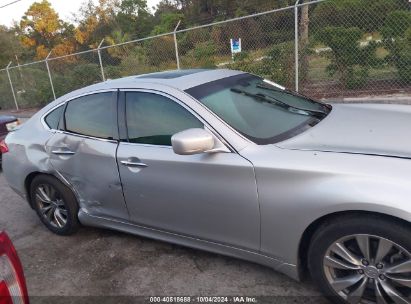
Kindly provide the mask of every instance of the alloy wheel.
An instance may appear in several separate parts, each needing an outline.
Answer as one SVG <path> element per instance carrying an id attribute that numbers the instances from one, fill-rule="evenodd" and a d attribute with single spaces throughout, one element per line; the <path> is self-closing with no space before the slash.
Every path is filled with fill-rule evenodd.
<path id="1" fill-rule="evenodd" d="M 48 184 L 42 184 L 38 185 L 35 191 L 35 199 L 38 206 L 40 212 L 44 219 L 52 226 L 60 229 L 64 227 L 67 223 L 68 216 L 68 212 L 65 203 L 60 194 L 52 185 Z"/>
<path id="2" fill-rule="evenodd" d="M 334 291 L 349 303 L 406 304 L 411 303 L 411 253 L 392 241 L 378 236 L 363 234 L 358 234 L 345 237 L 338 240 L 331 245 L 326 252 L 323 262 L 323 269 L 328 282 Z"/>

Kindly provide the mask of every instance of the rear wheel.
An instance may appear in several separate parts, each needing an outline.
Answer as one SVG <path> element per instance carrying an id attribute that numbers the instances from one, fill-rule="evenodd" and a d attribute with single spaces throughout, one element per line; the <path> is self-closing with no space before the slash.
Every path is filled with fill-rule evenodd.
<path id="1" fill-rule="evenodd" d="M 347 217 L 335 220 L 320 227 L 314 236 L 309 251 L 309 268 L 312 276 L 326 295 L 330 298 L 333 303 L 399 303 L 403 304 L 411 303 L 411 232 L 410 227 L 398 222 L 387 220 L 377 216 L 369 217 Z"/>
<path id="2" fill-rule="evenodd" d="M 31 203 L 44 225 L 53 232 L 60 235 L 70 235 L 76 232 L 80 225 L 77 217 L 78 211 L 78 207 L 76 199 L 71 190 L 55 178 L 51 176 L 43 175 L 35 177 L 31 184 L 30 191 Z"/>

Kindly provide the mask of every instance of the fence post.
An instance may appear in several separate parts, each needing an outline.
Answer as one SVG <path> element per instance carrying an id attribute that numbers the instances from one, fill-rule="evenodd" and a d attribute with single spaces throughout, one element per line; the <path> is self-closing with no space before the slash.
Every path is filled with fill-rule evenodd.
<path id="1" fill-rule="evenodd" d="M 298 4 L 299 0 L 296 0 L 294 7 L 295 23 L 295 91 L 298 92 L 299 88 L 299 45 L 298 20 Z"/>
<path id="2" fill-rule="evenodd" d="M 180 64 L 178 48 L 177 37 L 176 32 L 181 22 L 181 20 L 180 19 L 174 30 L 173 34 L 174 38 L 175 50 L 176 55 L 177 69 L 180 70 Z"/>
<path id="3" fill-rule="evenodd" d="M 105 81 L 105 77 L 103 65 L 102 61 L 101 52 L 100 47 L 101 49 L 102 44 L 103 44 L 105 39 L 103 38 L 99 45 L 98 44 L 98 48 L 97 48 L 99 60 L 101 72 L 102 80 Z"/>
<path id="4" fill-rule="evenodd" d="M 13 97 L 15 104 L 17 110 L 19 110 L 19 108 L 16 97 L 13 86 L 9 71 L 9 68 L 12 63 L 12 61 L 10 61 L 6 68 L 7 73 L 11 89 Z"/>
<path id="5" fill-rule="evenodd" d="M 53 83 L 51 74 L 48 62 L 48 60 L 52 52 L 53 51 L 50 51 L 45 60 L 46 65 L 48 73 L 50 83 L 54 99 L 55 100 L 56 100 L 56 96 Z"/>

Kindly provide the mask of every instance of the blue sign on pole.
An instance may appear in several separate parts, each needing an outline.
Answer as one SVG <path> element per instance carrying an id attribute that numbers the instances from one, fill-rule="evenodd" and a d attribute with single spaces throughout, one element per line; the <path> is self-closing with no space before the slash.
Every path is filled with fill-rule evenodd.
<path id="1" fill-rule="evenodd" d="M 241 51 L 241 38 L 236 38 L 238 39 L 230 39 L 231 50 L 233 57 L 234 55 L 234 54 L 242 52 Z"/>

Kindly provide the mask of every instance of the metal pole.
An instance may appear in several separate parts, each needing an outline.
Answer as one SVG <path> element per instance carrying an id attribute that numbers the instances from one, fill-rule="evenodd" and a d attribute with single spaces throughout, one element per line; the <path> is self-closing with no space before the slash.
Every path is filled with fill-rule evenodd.
<path id="1" fill-rule="evenodd" d="M 46 65 L 48 73 L 50 83 L 54 99 L 55 100 L 56 100 L 56 96 L 53 83 L 51 74 L 48 62 L 48 60 L 52 52 L 53 51 L 50 51 L 45 60 Z"/>
<path id="2" fill-rule="evenodd" d="M 10 60 L 10 63 L 7 65 L 6 69 L 10 85 L 11 89 L 15 104 L 17 110 L 19 110 L 19 108 L 16 97 L 13 86 L 9 71 L 9 68 L 12 63 Z"/>
<path id="3" fill-rule="evenodd" d="M 298 92 L 299 88 L 299 44 L 298 21 L 298 4 L 299 0 L 296 0 L 294 8 L 295 18 L 295 91 Z"/>
<path id="4" fill-rule="evenodd" d="M 181 21 L 180 19 L 177 25 L 174 30 L 173 35 L 174 35 L 175 51 L 176 55 L 177 69 L 180 70 L 180 64 L 178 48 L 177 37 L 176 32 L 181 22 Z"/>
<path id="5" fill-rule="evenodd" d="M 101 49 L 100 49 L 102 45 L 103 44 L 105 39 L 103 38 L 99 45 L 97 49 L 98 53 L 99 61 L 101 70 L 102 80 L 104 81 L 106 80 L 105 77 L 103 65 L 102 60 L 101 53 Z"/>

